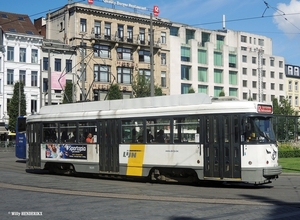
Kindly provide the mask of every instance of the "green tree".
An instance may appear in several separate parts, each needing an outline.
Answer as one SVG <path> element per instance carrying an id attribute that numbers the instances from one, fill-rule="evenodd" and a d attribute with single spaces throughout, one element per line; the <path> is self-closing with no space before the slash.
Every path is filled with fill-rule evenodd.
<path id="1" fill-rule="evenodd" d="M 225 92 L 223 90 L 219 93 L 219 97 L 224 96 L 225 96 Z"/>
<path id="2" fill-rule="evenodd" d="M 16 124 L 18 115 L 19 116 L 25 116 L 26 114 L 26 98 L 24 92 L 24 86 L 22 82 L 16 82 L 14 86 L 13 96 L 8 105 L 8 112 L 9 120 L 8 129 L 13 132 L 15 132 Z M 19 111 L 19 103 L 20 105 L 20 114 Z"/>
<path id="3" fill-rule="evenodd" d="M 155 96 L 162 96 L 163 95 L 162 90 L 162 88 L 157 85 L 156 84 L 154 88 L 155 90 L 154 94 L 155 92 Z"/>
<path id="4" fill-rule="evenodd" d="M 135 98 L 146 97 L 147 97 L 151 96 L 150 81 L 150 79 L 146 77 L 144 72 L 143 75 L 138 74 L 134 77 L 133 81 L 132 86 L 133 93 Z"/>
<path id="5" fill-rule="evenodd" d="M 112 100 L 123 99 L 122 94 L 119 88 L 119 85 L 117 84 L 112 84 L 109 89 L 108 92 L 107 96 L 107 100 Z"/>
<path id="6" fill-rule="evenodd" d="M 193 87 L 190 87 L 188 91 L 188 93 L 195 93 L 195 89 L 194 91 Z"/>
<path id="7" fill-rule="evenodd" d="M 277 97 L 276 99 L 275 97 L 272 101 L 273 109 L 273 114 L 280 114 L 281 112 L 280 111 L 280 107 L 278 101 Z"/>
<path id="8" fill-rule="evenodd" d="M 73 101 L 73 88 L 74 84 L 73 83 L 68 81 L 66 84 L 64 91 L 63 102 L 63 104 L 68 103 L 72 103 Z M 75 92 L 75 87 L 74 89 L 74 94 Z"/>

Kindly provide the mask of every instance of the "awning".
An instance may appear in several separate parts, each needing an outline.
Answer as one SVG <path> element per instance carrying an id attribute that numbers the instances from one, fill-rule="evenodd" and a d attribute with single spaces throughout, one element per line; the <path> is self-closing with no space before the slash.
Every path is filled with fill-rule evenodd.
<path id="1" fill-rule="evenodd" d="M 8 133 L 8 132 L 5 127 L 0 127 L 0 134 L 3 134 Z"/>

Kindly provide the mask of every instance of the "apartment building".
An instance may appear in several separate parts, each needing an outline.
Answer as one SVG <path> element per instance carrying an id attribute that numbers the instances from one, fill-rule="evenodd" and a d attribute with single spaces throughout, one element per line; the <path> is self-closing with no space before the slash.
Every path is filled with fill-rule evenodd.
<path id="1" fill-rule="evenodd" d="M 42 44 L 43 37 L 40 36 L 35 28 L 28 15 L 5 12 L 0 12 L 0 48 L 2 48 L 0 51 L 0 95 L 1 117 L 4 122 L 8 124 L 7 106 L 13 95 L 14 85 L 15 82 L 23 81 L 24 85 L 24 90 L 26 97 L 26 109 L 27 115 L 37 111 L 40 107 L 39 101 L 40 97 L 39 83 L 40 73 L 40 58 L 41 60 L 40 48 Z"/>
<path id="2" fill-rule="evenodd" d="M 299 89 L 300 81 L 300 66 L 292 65 L 291 64 L 287 64 L 285 65 L 286 85 L 286 97 L 293 108 L 296 112 L 299 112 L 300 110 L 300 104 L 299 100 L 300 96 L 300 87 Z"/>
<path id="3" fill-rule="evenodd" d="M 79 100 L 84 100 L 83 96 L 90 100 L 104 100 L 107 94 L 108 89 L 112 83 L 118 83 L 123 94 L 123 98 L 128 98 L 132 97 L 132 83 L 136 74 L 142 74 L 150 78 L 151 67 L 150 62 L 151 22 L 150 15 L 141 14 L 92 5 L 77 3 L 72 3 L 46 15 L 46 39 L 59 40 L 66 44 L 78 48 L 77 59 L 74 65 L 79 67 L 77 73 L 81 80 L 84 79 L 79 88 L 80 94 Z M 169 30 L 171 23 L 167 20 L 154 17 L 152 20 L 153 38 L 154 80 L 154 84 L 162 87 L 163 94 L 169 95 L 170 80 L 169 61 L 170 53 Z"/>
<path id="4" fill-rule="evenodd" d="M 272 55 L 272 40 L 264 36 L 256 35 L 249 33 L 223 29 L 213 31 L 189 26 L 174 22 L 170 28 L 170 43 L 172 46 L 170 50 L 170 74 L 171 72 L 170 94 L 180 94 L 187 93 L 191 88 L 196 92 L 206 93 L 211 96 L 219 96 L 222 91 L 227 96 L 234 96 L 241 100 L 247 100 L 251 99 L 271 103 L 273 98 L 281 99 L 285 97 L 285 89 L 284 58 Z"/>

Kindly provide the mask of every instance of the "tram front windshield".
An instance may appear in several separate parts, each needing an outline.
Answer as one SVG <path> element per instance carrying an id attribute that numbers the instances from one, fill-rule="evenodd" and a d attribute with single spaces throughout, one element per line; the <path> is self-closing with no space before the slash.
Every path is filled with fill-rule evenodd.
<path id="1" fill-rule="evenodd" d="M 252 141 L 263 143 L 272 143 L 276 142 L 275 135 L 273 130 L 273 126 L 271 120 L 271 118 L 263 117 L 249 117 L 247 118 L 246 131 L 246 141 L 249 142 L 254 142 Z"/>

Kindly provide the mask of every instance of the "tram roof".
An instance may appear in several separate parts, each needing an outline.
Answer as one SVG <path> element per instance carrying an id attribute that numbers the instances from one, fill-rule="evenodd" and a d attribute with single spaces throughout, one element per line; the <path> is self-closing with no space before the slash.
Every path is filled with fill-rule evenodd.
<path id="1" fill-rule="evenodd" d="M 214 99 L 205 94 L 199 93 L 194 93 L 192 94 L 175 95 L 167 96 L 153 97 L 130 99 L 104 101 L 86 102 L 56 105 L 42 107 L 39 113 L 27 117 L 27 121 L 35 121 L 41 120 L 45 121 L 60 120 L 67 120 L 72 118 L 72 120 L 103 118 L 119 118 L 142 117 L 156 117 L 158 114 L 162 116 L 174 115 L 213 114 L 238 113 L 253 113 L 257 112 L 257 106 L 262 103 L 250 101 L 239 101 L 235 99 L 228 98 Z"/>

